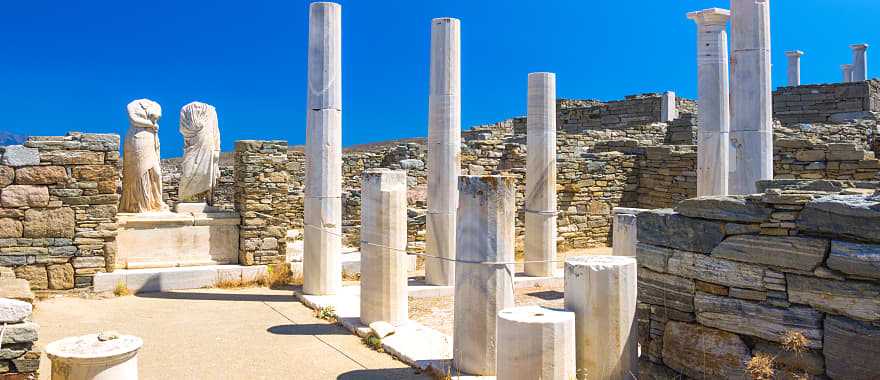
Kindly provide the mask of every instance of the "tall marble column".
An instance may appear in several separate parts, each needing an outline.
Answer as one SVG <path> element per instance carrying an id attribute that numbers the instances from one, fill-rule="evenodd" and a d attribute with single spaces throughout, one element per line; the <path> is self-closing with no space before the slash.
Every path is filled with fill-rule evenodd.
<path id="1" fill-rule="evenodd" d="M 842 74 L 842 83 L 848 83 L 853 81 L 853 65 L 851 64 L 844 64 L 840 66 Z"/>
<path id="2" fill-rule="evenodd" d="M 751 194 L 757 191 L 755 183 L 759 180 L 768 180 L 773 178 L 773 158 L 771 70 L 770 15 L 770 0 L 731 0 L 731 19 L 733 66 L 731 84 L 731 110 L 730 139 L 731 145 L 729 167 L 730 172 L 728 190 L 730 194 Z"/>
<path id="3" fill-rule="evenodd" d="M 869 46 L 868 44 L 855 44 L 850 46 L 853 55 L 852 70 L 852 82 L 866 81 L 868 79 L 867 70 L 867 58 L 866 51 Z"/>
<path id="4" fill-rule="evenodd" d="M 362 174 L 361 249 L 361 289 L 360 320 L 366 325 L 378 321 L 385 321 L 395 326 L 408 321 L 407 267 L 408 259 L 406 254 L 407 238 L 407 179 L 406 172 L 402 170 L 378 169 L 369 169 Z"/>
<path id="5" fill-rule="evenodd" d="M 788 51 L 785 53 L 788 59 L 787 73 L 788 81 L 788 86 L 798 86 L 801 84 L 800 65 L 800 58 L 804 53 L 798 50 Z"/>
<path id="6" fill-rule="evenodd" d="M 306 294 L 320 295 L 335 294 L 341 286 L 341 192 L 342 176 L 341 153 L 341 5 L 328 2 L 317 2 L 310 5 L 308 55 L 308 95 L 306 152 L 306 169 L 304 211 L 304 225 L 303 289 Z"/>
<path id="7" fill-rule="evenodd" d="M 689 13 L 687 17 L 695 21 L 697 25 L 698 113 L 697 196 L 726 195 L 728 191 L 729 130 L 730 126 L 728 71 L 728 52 L 726 26 L 731 11 L 717 8 L 712 8 Z"/>
<path id="8" fill-rule="evenodd" d="M 529 276 L 554 276 L 556 271 L 556 263 L 535 261 L 556 260 L 557 216 L 556 179 L 557 174 L 556 139 L 556 89 L 554 73 L 539 72 L 528 74 L 527 127 L 527 155 L 525 201 L 525 258 L 524 271 Z"/>
<path id="9" fill-rule="evenodd" d="M 453 351 L 453 366 L 463 372 L 476 375 L 494 375 L 496 362 L 496 316 L 500 310 L 514 306 L 513 278 L 514 264 L 491 264 L 496 263 L 510 263 L 514 261 L 515 231 L 515 178 L 502 176 L 460 176 L 458 185 L 460 206 L 457 218 L 457 247 L 458 261 L 455 267 Z"/>
<path id="10" fill-rule="evenodd" d="M 428 186 L 426 232 L 426 254 L 454 260 L 456 256 L 456 214 L 458 198 L 457 183 L 460 172 L 461 129 L 460 78 L 460 21 L 454 18 L 437 18 L 432 20 L 429 107 L 427 181 Z M 451 261 L 427 257 L 425 261 L 426 283 L 434 285 L 454 285 L 454 265 Z"/>

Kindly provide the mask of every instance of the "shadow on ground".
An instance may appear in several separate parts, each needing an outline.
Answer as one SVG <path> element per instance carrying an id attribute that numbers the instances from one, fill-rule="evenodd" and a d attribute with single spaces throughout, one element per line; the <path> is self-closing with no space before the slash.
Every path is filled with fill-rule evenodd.
<path id="1" fill-rule="evenodd" d="M 267 329 L 267 332 L 279 335 L 351 335 L 351 333 L 344 329 L 336 325 L 328 324 L 285 324 L 273 326 Z"/>
<path id="2" fill-rule="evenodd" d="M 250 294 L 232 293 L 198 292 L 171 291 L 168 292 L 136 293 L 135 297 L 148 298 L 182 300 L 226 301 L 270 302 L 298 302 L 292 290 L 290 294 Z M 284 290 L 289 290 L 285 287 Z"/>
<path id="3" fill-rule="evenodd" d="M 526 295 L 544 300 L 555 300 L 564 298 L 564 292 L 554 291 L 539 291 L 526 293 Z"/>
<path id="4" fill-rule="evenodd" d="M 355 370 L 341 374 L 337 378 L 337 380 L 350 380 L 379 379 L 395 379 L 399 380 L 408 379 L 433 379 L 430 376 L 415 369 L 411 368 L 389 368 L 387 369 L 369 369 Z"/>

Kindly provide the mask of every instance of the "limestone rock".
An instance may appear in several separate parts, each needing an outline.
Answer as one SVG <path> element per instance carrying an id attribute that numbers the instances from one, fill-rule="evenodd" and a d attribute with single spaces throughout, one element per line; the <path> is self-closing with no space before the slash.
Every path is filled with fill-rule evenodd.
<path id="1" fill-rule="evenodd" d="M 13 168 L 8 166 L 0 166 L 0 189 L 13 183 L 14 179 L 14 175 L 15 173 Z"/>
<path id="2" fill-rule="evenodd" d="M 0 238 L 17 238 L 22 237 L 23 229 L 21 222 L 14 219 L 8 218 L 0 218 Z"/>
<path id="3" fill-rule="evenodd" d="M 880 242 L 880 198 L 855 195 L 830 195 L 813 200 L 806 205 L 797 221 L 798 228 L 808 232 L 841 235 L 874 242 Z"/>
<path id="4" fill-rule="evenodd" d="M 74 287 L 74 269 L 72 265 L 65 263 L 66 264 L 51 265 L 47 266 L 48 282 L 49 289 L 58 289 L 56 290 L 71 289 Z"/>
<path id="5" fill-rule="evenodd" d="M 17 372 L 28 373 L 32 373 L 36 372 L 39 368 L 40 358 L 40 353 L 35 351 L 31 351 L 26 353 L 22 356 L 18 358 L 11 360 Z"/>
<path id="6" fill-rule="evenodd" d="M 422 160 L 416 159 L 404 159 L 399 162 L 401 169 L 408 170 L 416 170 L 425 168 L 425 164 Z"/>
<path id="7" fill-rule="evenodd" d="M 667 273 L 725 286 L 760 290 L 766 290 L 764 278 L 764 268 L 757 265 L 744 263 L 676 250 L 668 261 Z"/>
<path id="8" fill-rule="evenodd" d="M 643 243 L 637 243 L 635 248 L 638 265 L 650 269 L 657 272 L 666 272 L 667 262 L 669 258 L 673 255 L 673 250 L 666 248 Z"/>
<path id="9" fill-rule="evenodd" d="M 767 306 L 755 302 L 701 293 L 697 293 L 694 299 L 694 305 L 697 315 L 697 320 L 703 325 L 741 334 L 759 337 L 770 341 L 779 342 L 784 334 L 789 331 L 799 331 L 809 340 L 808 346 L 812 348 L 822 348 L 822 313 L 810 308 L 795 306 L 786 309 Z"/>
<path id="10" fill-rule="evenodd" d="M 376 321 L 369 324 L 369 328 L 371 329 L 373 334 L 380 339 L 384 338 L 395 333 L 395 327 L 391 324 L 387 322 L 381 321 Z"/>
<path id="11" fill-rule="evenodd" d="M 750 351 L 743 341 L 735 334 L 709 328 L 698 325 L 678 322 L 668 322 L 663 333 L 663 346 L 662 355 L 664 363 L 673 369 L 689 377 L 698 378 L 748 379 L 745 370 L 745 363 L 750 359 Z"/>
<path id="12" fill-rule="evenodd" d="M 4 165 L 15 167 L 34 165 L 40 165 L 40 154 L 38 149 L 25 147 L 21 145 L 11 145 L 5 147 L 5 151 L 0 162 Z"/>
<path id="13" fill-rule="evenodd" d="M 831 244 L 830 256 L 827 260 L 827 266 L 832 269 L 851 275 L 867 278 L 880 279 L 880 245 L 863 244 L 833 240 Z"/>
<path id="14" fill-rule="evenodd" d="M 15 183 L 22 185 L 43 185 L 64 183 L 67 179 L 67 173 L 65 168 L 61 166 L 31 166 L 15 169 Z"/>
<path id="15" fill-rule="evenodd" d="M 719 243 L 723 240 L 725 236 L 722 223 L 689 218 L 669 210 L 653 210 L 640 213 L 637 218 L 637 235 L 639 242 L 696 252 L 709 253 Z"/>
<path id="16" fill-rule="evenodd" d="M 0 202 L 3 206 L 12 208 L 17 207 L 47 207 L 49 200 L 48 188 L 44 186 L 18 185 L 11 185 L 4 188 L 0 192 Z"/>
<path id="17" fill-rule="evenodd" d="M 880 371 L 880 327 L 875 326 L 838 316 L 829 315 L 825 320 L 825 347 L 823 351 L 827 368 L 826 372 L 830 378 L 837 379 L 870 380 L 876 379 Z"/>
<path id="18" fill-rule="evenodd" d="M 38 325 L 33 322 L 20 323 L 7 325 L 2 341 L 2 345 L 22 343 L 31 343 L 36 341 L 38 337 Z"/>
<path id="19" fill-rule="evenodd" d="M 46 268 L 42 266 L 30 265 L 26 266 L 22 266 L 15 268 L 15 271 L 17 278 L 27 280 L 31 289 L 48 289 L 48 280 Z"/>
<path id="20" fill-rule="evenodd" d="M 667 367 L 654 363 L 642 357 L 639 361 L 639 367 L 638 380 L 664 380 L 675 379 L 681 376 L 681 375 Z"/>
<path id="21" fill-rule="evenodd" d="M 98 181 L 104 179 L 114 178 L 118 175 L 115 168 L 110 165 L 78 165 L 73 167 L 72 172 L 72 176 L 78 180 L 87 181 Z"/>
<path id="22" fill-rule="evenodd" d="M 25 212 L 24 229 L 24 237 L 37 238 L 51 237 L 60 238 L 73 238 L 75 224 L 74 211 L 70 208 L 65 207 L 57 209 L 30 209 Z"/>
<path id="23" fill-rule="evenodd" d="M 783 237 L 752 235 L 738 235 L 729 237 L 712 250 L 712 257 L 724 258 L 742 262 L 761 264 L 807 271 L 811 271 L 823 262 L 829 244 L 828 240 L 811 238 L 795 237 Z"/>
<path id="24" fill-rule="evenodd" d="M 689 313 L 694 311 L 693 303 L 695 288 L 694 281 L 686 278 L 655 272 L 645 268 L 640 268 L 638 275 L 638 298 L 640 302 L 656 305 L 660 305 L 672 308 L 680 311 Z"/>
<path id="25" fill-rule="evenodd" d="M 786 275 L 790 302 L 810 305 L 815 308 L 833 314 L 842 315 L 861 320 L 870 321 L 880 321 L 880 285 L 866 282 L 830 280 L 791 274 Z"/>
<path id="26" fill-rule="evenodd" d="M 29 303 L 33 303 L 34 295 L 30 288 L 28 281 L 23 279 L 17 278 L 0 277 L 0 297 L 24 301 Z"/>
<path id="27" fill-rule="evenodd" d="M 753 201 L 747 200 L 746 196 L 705 196 L 701 197 L 687 199 L 676 204 L 675 211 L 687 217 L 718 220 L 734 222 L 758 223 L 768 221 L 772 209 L 771 209 Z"/>
<path id="28" fill-rule="evenodd" d="M 4 298 L 0 298 L 0 323 L 17 323 L 22 321 L 31 315 L 32 311 L 32 306 L 30 303 L 12 299 Z"/>

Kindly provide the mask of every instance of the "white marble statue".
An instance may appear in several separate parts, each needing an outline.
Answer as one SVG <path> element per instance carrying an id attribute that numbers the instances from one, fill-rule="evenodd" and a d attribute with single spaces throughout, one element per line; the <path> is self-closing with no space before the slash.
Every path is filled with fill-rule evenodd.
<path id="1" fill-rule="evenodd" d="M 184 200 L 191 199 L 195 196 L 206 192 L 208 204 L 213 204 L 213 189 L 219 177 L 220 138 L 217 113 L 213 106 L 199 102 L 191 102 L 182 108 L 180 114 L 180 132 L 184 138 L 184 154 L 181 166 L 181 175 L 179 185 L 179 199 Z"/>
<path id="2" fill-rule="evenodd" d="M 130 125 L 125 138 L 123 148 L 123 183 L 122 194 L 118 212 L 138 213 L 142 212 L 161 211 L 167 209 L 162 199 L 162 183 L 160 163 L 160 148 L 158 136 L 158 121 L 161 116 L 161 108 L 159 104 L 147 99 L 139 99 L 128 104 L 127 109 Z"/>

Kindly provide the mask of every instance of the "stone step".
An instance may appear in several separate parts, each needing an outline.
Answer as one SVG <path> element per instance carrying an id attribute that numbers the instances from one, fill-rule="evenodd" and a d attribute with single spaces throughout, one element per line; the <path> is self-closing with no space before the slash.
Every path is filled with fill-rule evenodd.
<path id="1" fill-rule="evenodd" d="M 240 281 L 245 283 L 255 281 L 267 274 L 267 266 L 263 265 L 251 266 L 229 265 L 209 265 L 203 266 L 143 269 L 117 270 L 111 273 L 99 273 L 94 276 L 94 292 L 113 292 L 119 284 L 124 284 L 132 293 L 143 293 L 212 287 L 222 281 Z"/>

